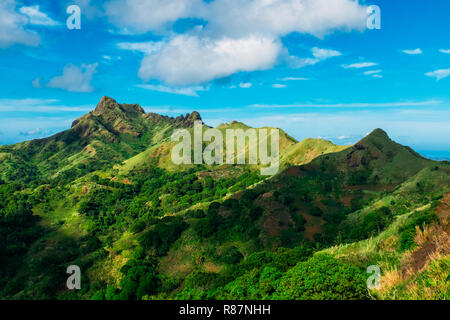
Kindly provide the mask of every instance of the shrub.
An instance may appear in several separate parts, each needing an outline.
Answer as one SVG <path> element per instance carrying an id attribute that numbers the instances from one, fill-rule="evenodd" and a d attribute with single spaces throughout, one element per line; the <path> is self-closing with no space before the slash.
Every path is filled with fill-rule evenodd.
<path id="1" fill-rule="evenodd" d="M 283 276 L 278 286 L 274 297 L 279 299 L 296 300 L 361 300 L 367 298 L 366 280 L 364 272 L 355 266 L 343 263 L 329 255 L 323 254 L 319 254 L 304 262 L 300 262 Z"/>
<path id="2" fill-rule="evenodd" d="M 235 246 L 231 246 L 225 250 L 219 258 L 219 262 L 220 261 L 227 264 L 235 264 L 240 262 L 243 258 L 243 256 Z"/>

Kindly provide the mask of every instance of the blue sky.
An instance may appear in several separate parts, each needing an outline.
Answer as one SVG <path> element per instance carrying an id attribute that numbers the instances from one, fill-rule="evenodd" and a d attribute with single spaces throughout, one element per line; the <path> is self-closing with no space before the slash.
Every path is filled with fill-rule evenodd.
<path id="1" fill-rule="evenodd" d="M 273 126 L 280 127 L 299 140 L 309 137 L 329 139 L 338 144 L 352 144 L 380 126 L 395 140 L 433 158 L 450 158 L 450 21 L 450 1 L 411 1 L 294 0 L 169 0 L 47 1 L 1 0 L 0 12 L 0 145 L 47 136 L 70 127 L 73 120 L 94 108 L 103 95 L 113 97 L 119 102 L 140 104 L 148 111 L 174 116 L 196 110 L 200 112 L 205 122 L 211 125 L 238 120 L 253 126 Z M 77 4 L 81 10 L 81 30 L 69 30 L 66 25 L 68 5 Z M 368 5 L 378 5 L 381 9 L 381 30 L 369 30 L 366 26 Z"/>

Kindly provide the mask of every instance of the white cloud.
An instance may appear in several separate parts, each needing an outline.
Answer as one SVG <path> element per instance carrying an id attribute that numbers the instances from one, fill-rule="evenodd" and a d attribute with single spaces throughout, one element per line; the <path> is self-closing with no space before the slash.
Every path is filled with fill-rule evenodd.
<path id="1" fill-rule="evenodd" d="M 145 84 L 143 85 L 138 85 L 138 87 L 148 90 L 162 92 L 172 94 L 189 96 L 194 97 L 199 97 L 198 92 L 200 91 L 204 91 L 208 90 L 208 88 L 200 86 L 193 87 L 175 88 L 159 85 L 153 85 Z"/>
<path id="2" fill-rule="evenodd" d="M 0 99 L 0 112 L 15 112 L 19 111 L 24 112 L 37 112 L 41 113 L 52 112 L 50 113 L 59 112 L 87 112 L 92 110 L 92 106 L 75 106 L 75 107 L 60 105 L 56 105 L 60 100 L 52 99 L 40 99 L 28 98 L 26 99 Z"/>
<path id="3" fill-rule="evenodd" d="M 105 5 L 105 13 L 109 20 L 124 32 L 143 33 L 150 31 L 162 31 L 180 18 L 199 18 L 208 21 L 208 28 L 214 35 L 237 37 L 247 36 L 251 34 L 261 34 L 275 36 L 282 36 L 292 32 L 306 33 L 321 37 L 336 30 L 363 30 L 366 26 L 366 7 L 352 0 L 217 0 L 207 3 L 201 0 L 110 0 Z"/>
<path id="4" fill-rule="evenodd" d="M 378 74 L 382 72 L 382 70 L 372 70 L 368 71 L 365 71 L 364 74 L 367 75 L 373 75 Z"/>
<path id="5" fill-rule="evenodd" d="M 72 92 L 91 92 L 95 89 L 91 85 L 91 81 L 98 65 L 98 63 L 88 65 L 84 64 L 80 67 L 70 64 L 64 67 L 62 75 L 52 78 L 46 86 L 53 88 L 57 88 L 65 90 Z"/>
<path id="6" fill-rule="evenodd" d="M 370 67 L 378 65 L 376 64 L 378 63 L 368 62 L 363 62 L 359 63 L 356 63 L 348 65 L 343 65 L 343 68 L 347 69 L 351 68 L 355 68 L 357 69 Z"/>
<path id="7" fill-rule="evenodd" d="M 27 117 L 17 118 L 5 117 L 7 118 L 0 117 L 0 126 L 4 131 L 4 135 L 2 136 L 0 144 L 21 142 L 26 140 L 45 137 L 70 128 L 71 124 L 75 118 L 80 116 L 80 114 L 63 114 L 58 116 L 50 115 L 35 117 Z M 45 128 L 40 131 L 35 128 Z"/>
<path id="8" fill-rule="evenodd" d="M 333 57 L 341 56 L 342 54 L 339 52 L 335 50 L 323 49 L 316 47 L 315 46 L 312 50 L 313 55 L 316 59 L 323 60 Z"/>
<path id="9" fill-rule="evenodd" d="M 380 108 L 403 107 L 410 107 L 427 106 L 436 105 L 442 102 L 438 100 L 427 100 L 425 101 L 417 101 L 395 102 L 373 103 L 340 103 L 332 104 L 310 103 L 291 104 L 281 105 L 276 104 L 274 105 L 270 105 L 256 104 L 249 106 L 256 108 L 264 108 L 268 109 L 275 108 Z"/>
<path id="10" fill-rule="evenodd" d="M 252 87 L 252 83 L 240 83 L 239 86 L 241 88 L 250 88 Z"/>
<path id="11" fill-rule="evenodd" d="M 321 37 L 336 30 L 363 30 L 366 26 L 366 7 L 361 5 L 357 1 L 343 0 L 269 0 L 262 1 L 257 0 L 217 0 L 210 3 L 204 11 L 203 18 L 210 22 L 209 28 L 215 33 L 239 36 L 257 33 L 276 36 L 282 36 L 294 32 L 310 34 Z"/>
<path id="12" fill-rule="evenodd" d="M 42 133 L 42 129 L 40 128 L 36 128 L 31 130 L 30 130 L 26 132 L 21 132 L 21 135 L 28 136 L 32 136 L 37 135 Z"/>
<path id="13" fill-rule="evenodd" d="M 301 68 L 303 67 L 317 64 L 317 63 L 333 57 L 341 56 L 342 55 L 339 51 L 327 49 L 322 49 L 317 47 L 313 47 L 315 48 L 312 48 L 312 54 L 314 58 L 301 58 L 293 56 L 290 56 L 290 65 L 294 68 Z"/>
<path id="14" fill-rule="evenodd" d="M 374 78 L 383 78 L 383 76 L 378 74 L 373 75 Z"/>
<path id="15" fill-rule="evenodd" d="M 28 24 L 28 18 L 25 16 L 16 12 L 16 2 L 13 0 L 0 0 L 0 48 L 5 48 L 15 44 L 21 44 L 31 46 L 37 46 L 40 42 L 40 37 L 36 32 L 26 29 L 26 25 Z"/>
<path id="16" fill-rule="evenodd" d="M 18 10 L 29 18 L 30 24 L 48 26 L 56 26 L 60 24 L 56 21 L 52 19 L 46 14 L 40 11 L 39 5 L 34 5 L 36 6 L 22 7 Z"/>
<path id="17" fill-rule="evenodd" d="M 275 62 L 281 50 L 281 42 L 270 38 L 253 35 L 246 38 L 237 39 L 227 38 L 222 38 L 218 40 L 187 35 L 180 35 L 171 40 L 163 49 L 151 55 L 146 56 L 143 60 L 138 75 L 144 80 L 156 79 L 171 85 L 180 86 L 200 84 L 218 78 L 230 76 L 236 72 L 262 70 L 271 68 Z"/>
<path id="18" fill-rule="evenodd" d="M 403 50 L 402 52 L 409 55 L 418 55 L 423 54 L 422 50 L 419 48 L 411 50 Z"/>
<path id="19" fill-rule="evenodd" d="M 273 84 L 272 87 L 275 88 L 285 88 L 288 86 L 284 84 Z"/>
<path id="20" fill-rule="evenodd" d="M 444 79 L 445 78 L 449 76 L 450 76 L 450 69 L 439 69 L 441 70 L 437 70 L 430 72 L 426 73 L 425 75 L 429 77 L 435 78 L 438 80 Z"/>
<path id="21" fill-rule="evenodd" d="M 204 6 L 203 0 L 113 0 L 105 3 L 105 13 L 111 23 L 120 28 L 122 32 L 131 33 L 144 33 L 150 31 L 161 31 L 170 24 L 181 18 L 195 17 Z"/>
<path id="22" fill-rule="evenodd" d="M 166 42 L 156 42 L 151 41 L 147 42 L 121 42 L 116 45 L 121 49 L 140 52 L 150 55 L 148 54 L 151 54 L 161 50 L 164 46 Z"/>
<path id="23" fill-rule="evenodd" d="M 439 51 L 442 53 L 446 54 L 450 54 L 450 49 L 440 49 Z"/>
<path id="24" fill-rule="evenodd" d="M 280 81 L 306 81 L 310 80 L 308 78 L 296 77 L 284 77 L 286 78 L 277 79 Z"/>
<path id="25" fill-rule="evenodd" d="M 229 76 L 237 72 L 247 72 L 270 69 L 275 63 L 282 48 L 281 37 L 292 32 L 304 33 L 320 37 L 338 30 L 348 31 L 355 30 L 363 31 L 366 26 L 366 6 L 360 5 L 358 1 L 348 0 L 220 0 L 206 2 L 201 0 L 110 0 L 105 5 L 107 19 L 123 32 L 133 33 L 158 32 L 164 35 L 172 35 L 169 39 L 165 38 L 160 45 L 164 48 L 147 47 L 135 50 L 146 52 L 147 56 L 142 61 L 139 76 L 144 80 L 157 79 L 168 85 L 194 85 Z M 315 48 L 313 52 L 313 58 L 302 59 L 295 57 L 291 58 L 298 67 L 315 64 L 320 61 L 340 55 L 337 51 Z M 205 26 L 198 26 L 182 35 L 175 35 L 170 29 L 174 22 L 182 18 L 197 18 L 205 21 Z"/>

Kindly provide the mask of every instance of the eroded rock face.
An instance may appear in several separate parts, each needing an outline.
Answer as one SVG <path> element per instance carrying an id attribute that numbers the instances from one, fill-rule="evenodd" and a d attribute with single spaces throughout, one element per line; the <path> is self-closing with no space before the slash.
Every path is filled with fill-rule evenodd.
<path id="1" fill-rule="evenodd" d="M 165 122 L 180 128 L 187 128 L 193 126 L 195 121 L 202 121 L 200 114 L 195 111 L 190 114 L 182 115 L 175 118 L 153 113 L 146 114 L 143 108 L 137 104 L 120 104 L 110 97 L 104 96 L 97 105 L 95 109 L 82 117 L 74 121 L 71 129 L 82 137 L 102 137 L 113 142 L 121 139 L 118 137 L 122 134 L 127 134 L 139 138 L 145 133 L 149 125 Z"/>
<path id="2" fill-rule="evenodd" d="M 170 122 L 176 126 L 185 128 L 193 126 L 195 121 L 199 121 L 203 122 L 200 115 L 197 111 L 195 111 L 190 114 L 188 113 L 184 116 L 185 115 L 181 115 L 175 118 L 161 115 L 155 113 L 151 113 L 145 114 L 145 118 L 153 122 L 165 121 Z"/>
<path id="3" fill-rule="evenodd" d="M 201 120 L 200 114 L 196 111 L 195 111 L 190 114 L 188 113 L 183 119 L 183 116 L 178 117 L 177 119 L 181 117 L 180 121 L 183 127 L 188 127 L 193 126 L 195 121 L 200 121 L 203 123 L 202 118 Z"/>
<path id="4" fill-rule="evenodd" d="M 116 134 L 125 133 L 138 137 L 142 135 L 142 129 L 133 125 L 133 120 L 140 118 L 145 114 L 144 108 L 136 104 L 119 104 L 114 99 L 104 96 L 93 111 L 73 122 L 72 128 L 77 131 L 83 136 L 91 135 L 95 136 L 100 135 L 105 135 L 106 132 L 109 132 L 108 136 Z"/>
<path id="5" fill-rule="evenodd" d="M 93 116 L 100 117 L 106 121 L 111 122 L 115 121 L 118 118 L 129 120 L 136 117 L 140 117 L 146 113 L 143 108 L 137 104 L 118 104 L 114 99 L 104 96 L 100 101 L 96 107 L 94 111 L 90 112 Z"/>

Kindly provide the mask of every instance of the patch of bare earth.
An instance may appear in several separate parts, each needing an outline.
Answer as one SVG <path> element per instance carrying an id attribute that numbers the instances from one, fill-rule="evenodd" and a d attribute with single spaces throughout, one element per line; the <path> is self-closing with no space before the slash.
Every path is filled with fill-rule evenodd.
<path id="1" fill-rule="evenodd" d="M 393 185 L 390 185 L 379 184 L 375 185 L 360 185 L 350 186 L 346 186 L 343 188 L 347 190 L 358 191 L 366 190 L 370 191 L 381 192 L 385 190 L 387 191 L 391 191 L 397 186 Z"/>
<path id="2" fill-rule="evenodd" d="M 423 231 L 418 227 L 416 227 L 416 231 L 415 242 L 419 247 L 411 253 L 411 255 L 407 258 L 407 262 L 402 270 L 402 274 L 407 277 L 417 273 L 425 269 L 431 261 L 437 259 L 442 256 L 450 254 L 450 229 L 449 225 L 450 209 L 450 193 L 446 193 L 436 211 L 441 223 L 423 227 Z"/>
<path id="3" fill-rule="evenodd" d="M 256 200 L 256 204 L 264 209 L 266 213 L 264 217 L 264 229 L 266 233 L 269 237 L 274 237 L 282 235 L 280 231 L 288 228 L 289 224 L 293 224 L 292 218 L 290 216 L 285 207 L 274 198 L 272 192 L 272 196 L 269 196 L 269 194 L 266 194 L 260 197 Z"/>
<path id="4" fill-rule="evenodd" d="M 293 166 L 286 170 L 286 175 L 289 176 L 299 176 L 301 172 L 299 167 L 297 166 Z"/>
<path id="5" fill-rule="evenodd" d="M 314 241 L 314 236 L 315 234 L 319 234 L 323 232 L 322 225 L 324 222 L 322 218 L 312 216 L 303 212 L 301 213 L 304 218 L 305 218 L 306 222 L 305 226 L 304 237 L 312 241 Z"/>
<path id="6" fill-rule="evenodd" d="M 214 180 L 218 180 L 222 178 L 228 178 L 237 177 L 243 173 L 243 168 L 238 166 L 239 167 L 224 166 L 224 167 L 216 169 L 212 171 L 203 171 L 198 173 L 197 175 L 199 179 L 203 179 L 206 177 L 210 177 Z"/>
<path id="7" fill-rule="evenodd" d="M 448 220 L 450 215 L 450 193 L 445 195 L 436 211 L 440 219 L 440 223 L 436 223 L 423 228 L 423 232 L 417 225 L 416 230 L 415 242 L 418 246 L 414 251 L 406 253 L 402 258 L 401 265 L 403 266 L 399 269 L 385 270 L 381 280 L 381 287 L 379 291 L 386 292 L 400 283 L 410 279 L 414 279 L 418 274 L 426 269 L 432 261 L 437 260 L 445 256 L 450 254 L 450 229 L 448 224 Z M 408 287 L 412 291 L 416 290 L 414 281 L 411 281 Z"/>
<path id="8" fill-rule="evenodd" d="M 82 194 L 84 195 L 88 194 L 89 190 L 89 187 L 87 186 L 83 186 L 82 190 Z"/>
<path id="9" fill-rule="evenodd" d="M 192 257 L 194 256 L 195 250 L 194 246 L 189 244 L 185 246 L 180 250 L 173 250 L 169 251 L 168 255 L 162 259 L 159 268 L 159 272 L 169 276 L 182 277 L 186 277 L 193 269 Z"/>

